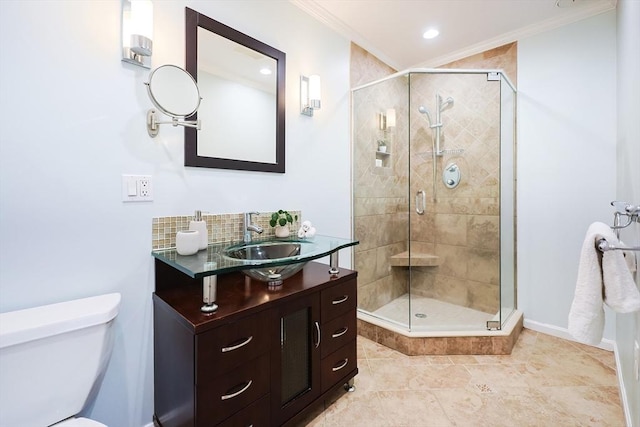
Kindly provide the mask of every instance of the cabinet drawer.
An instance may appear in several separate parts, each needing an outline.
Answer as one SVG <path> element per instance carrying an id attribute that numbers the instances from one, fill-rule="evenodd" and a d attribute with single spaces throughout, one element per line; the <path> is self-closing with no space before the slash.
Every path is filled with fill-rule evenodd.
<path id="1" fill-rule="evenodd" d="M 196 417 L 198 426 L 211 426 L 227 418 L 268 393 L 270 372 L 269 365 L 269 356 L 266 354 L 212 380 L 201 382 L 196 385 Z"/>
<path id="2" fill-rule="evenodd" d="M 211 380 L 218 375 L 243 364 L 263 353 L 268 352 L 270 341 L 269 337 L 270 311 L 266 310 L 254 316 L 248 317 L 201 334 L 196 335 L 196 375 L 197 381 L 206 380 Z"/>
<path id="3" fill-rule="evenodd" d="M 329 355 L 321 361 L 321 383 L 323 392 L 327 390 L 341 381 L 350 373 L 357 369 L 356 348 L 356 342 L 354 339 L 352 342 L 342 347 Z"/>
<path id="4" fill-rule="evenodd" d="M 326 322 L 351 310 L 356 308 L 357 300 L 357 290 L 356 280 L 354 279 L 347 282 L 336 285 L 322 291 L 321 294 L 321 317 L 323 322 Z"/>
<path id="5" fill-rule="evenodd" d="M 323 358 L 332 353 L 341 347 L 356 339 L 356 315 L 355 310 L 351 310 L 343 315 L 326 323 L 323 323 L 321 330 L 321 357 Z"/>
<path id="6" fill-rule="evenodd" d="M 235 415 L 221 423 L 218 427 L 237 427 L 241 426 L 264 427 L 270 427 L 270 413 L 269 409 L 270 403 L 270 396 L 266 395 L 257 401 L 243 409 Z"/>

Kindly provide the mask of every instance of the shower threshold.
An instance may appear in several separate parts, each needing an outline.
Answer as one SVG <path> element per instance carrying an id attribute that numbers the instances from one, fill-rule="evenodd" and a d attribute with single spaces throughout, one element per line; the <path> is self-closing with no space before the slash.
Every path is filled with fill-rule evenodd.
<path id="1" fill-rule="evenodd" d="M 523 327 L 523 313 L 517 310 L 511 313 L 503 324 L 501 330 L 490 330 L 477 328 L 473 330 L 434 330 L 418 329 L 408 330 L 407 326 L 389 319 L 384 319 L 358 309 L 357 315 L 358 329 L 358 334 L 407 355 L 497 355 L 510 354 Z"/>

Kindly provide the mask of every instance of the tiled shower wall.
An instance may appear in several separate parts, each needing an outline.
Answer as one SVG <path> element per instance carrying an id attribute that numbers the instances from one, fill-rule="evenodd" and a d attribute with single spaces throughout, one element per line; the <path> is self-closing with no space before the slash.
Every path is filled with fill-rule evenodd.
<path id="1" fill-rule="evenodd" d="M 473 75 L 411 75 L 411 103 L 408 111 L 408 77 L 400 77 L 354 93 L 354 208 L 355 236 L 361 243 L 356 247 L 355 265 L 359 273 L 359 307 L 371 312 L 408 291 L 408 269 L 404 267 L 391 267 L 388 260 L 391 255 L 407 250 L 411 222 L 411 248 L 437 255 L 442 263 L 437 267 L 419 267 L 412 269 L 411 290 L 422 295 L 496 314 L 499 307 L 499 146 L 499 82 L 487 82 L 486 74 Z M 436 158 L 436 185 L 434 194 L 430 131 L 426 119 L 417 112 L 420 105 L 427 107 L 435 120 L 435 92 L 455 98 L 455 105 L 441 114 L 444 124 L 443 149 L 465 149 L 464 153 L 448 154 Z M 508 77 L 515 82 L 516 44 L 510 44 L 445 66 L 459 68 L 499 68 L 514 73 Z M 364 84 L 363 77 L 381 78 L 393 71 L 356 45 L 352 50 L 352 83 Z M 456 189 L 446 189 L 441 180 L 442 168 L 454 160 L 462 170 L 462 182 Z M 386 134 L 377 129 L 376 114 L 388 108 L 396 108 L 397 126 Z M 415 214 L 413 197 L 419 189 L 427 193 L 427 212 L 422 216 Z M 389 139 L 388 155 L 376 155 L 376 139 Z M 411 158 L 409 158 L 407 139 L 411 141 Z M 383 160 L 383 165 L 376 167 L 375 158 Z"/>
<path id="2" fill-rule="evenodd" d="M 244 233 L 243 229 L 244 213 L 228 214 L 209 214 L 203 213 L 202 218 L 207 224 L 209 244 L 242 241 Z M 152 219 L 152 250 L 175 248 L 175 238 L 178 231 L 188 230 L 189 222 L 194 219 L 194 215 L 188 216 L 156 217 Z M 252 215 L 252 223 L 261 226 L 264 231 L 260 235 L 253 233 L 255 238 L 267 238 L 275 236 L 275 230 L 269 224 L 272 212 L 266 212 L 256 215 Z M 294 223 L 290 225 L 290 231 L 292 235 L 296 235 L 302 221 L 300 211 L 289 211 L 294 218 Z"/>

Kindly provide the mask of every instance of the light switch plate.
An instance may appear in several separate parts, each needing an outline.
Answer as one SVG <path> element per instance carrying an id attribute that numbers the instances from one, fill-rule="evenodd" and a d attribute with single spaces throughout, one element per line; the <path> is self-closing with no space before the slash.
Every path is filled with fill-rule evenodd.
<path id="1" fill-rule="evenodd" d="M 122 202 L 142 202 L 153 201 L 153 193 L 152 176 L 148 175 L 126 175 L 122 174 Z"/>

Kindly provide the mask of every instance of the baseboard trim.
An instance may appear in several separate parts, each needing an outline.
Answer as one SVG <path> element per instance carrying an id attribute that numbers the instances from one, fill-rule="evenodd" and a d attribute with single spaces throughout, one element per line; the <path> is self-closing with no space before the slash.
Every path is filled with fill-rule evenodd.
<path id="1" fill-rule="evenodd" d="M 633 427 L 633 422 L 631 418 L 631 413 L 626 390 L 622 373 L 620 369 L 622 365 L 618 349 L 617 343 L 614 342 L 614 352 L 616 364 L 616 369 L 619 387 L 619 395 L 623 409 L 625 418 L 626 426 L 629 427 Z"/>
<path id="2" fill-rule="evenodd" d="M 560 338 L 575 342 L 579 342 L 570 334 L 566 328 L 561 328 L 554 325 L 546 324 L 526 319 L 526 316 L 523 323 L 524 327 L 535 331 L 540 332 Z M 615 345 L 615 341 L 607 339 L 603 339 L 596 347 L 609 351 L 614 351 Z"/>

